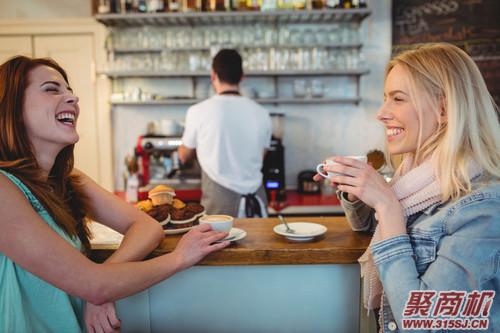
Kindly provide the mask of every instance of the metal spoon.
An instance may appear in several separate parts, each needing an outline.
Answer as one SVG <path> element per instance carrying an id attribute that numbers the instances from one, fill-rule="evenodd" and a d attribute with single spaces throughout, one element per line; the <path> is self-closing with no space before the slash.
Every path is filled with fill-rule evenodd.
<path id="1" fill-rule="evenodd" d="M 286 227 L 286 232 L 291 233 L 295 233 L 295 230 L 290 228 L 285 219 L 282 215 L 278 215 L 278 217 L 281 221 Z"/>

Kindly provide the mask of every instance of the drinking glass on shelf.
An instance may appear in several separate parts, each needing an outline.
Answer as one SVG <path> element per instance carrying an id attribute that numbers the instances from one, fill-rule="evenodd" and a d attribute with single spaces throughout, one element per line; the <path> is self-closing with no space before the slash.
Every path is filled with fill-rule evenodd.
<path id="1" fill-rule="evenodd" d="M 230 43 L 233 45 L 239 45 L 243 44 L 243 29 L 240 27 L 236 27 L 236 26 L 232 28 L 230 32 Z"/>
<path id="2" fill-rule="evenodd" d="M 300 69 L 304 70 L 308 70 L 313 68 L 312 50 L 308 48 L 301 48 L 301 62 Z"/>
<path id="3" fill-rule="evenodd" d="M 276 45 L 277 41 L 278 43 L 277 33 L 276 29 L 275 29 L 271 26 L 267 26 L 264 33 L 264 44 L 268 46 Z"/>
<path id="4" fill-rule="evenodd" d="M 279 28 L 279 33 L 278 39 L 279 39 L 278 43 L 281 45 L 288 46 L 290 43 L 291 45 L 290 38 L 290 30 L 288 26 L 284 25 Z"/>
<path id="5" fill-rule="evenodd" d="M 230 42 L 230 28 L 226 27 L 222 27 L 218 32 L 218 38 L 217 43 L 218 45 L 231 43 Z"/>
<path id="6" fill-rule="evenodd" d="M 299 98 L 303 98 L 306 96 L 307 84 L 306 80 L 302 79 L 295 79 L 293 83 L 293 88 L 294 96 Z"/>
<path id="7" fill-rule="evenodd" d="M 329 43 L 331 45 L 339 44 L 341 42 L 340 29 L 338 24 L 332 24 L 327 31 L 327 34 L 328 38 L 327 43 Z"/>
<path id="8" fill-rule="evenodd" d="M 303 41 L 301 31 L 297 28 L 293 28 L 291 29 L 290 30 L 290 36 L 289 41 L 291 45 L 295 45 L 299 46 L 303 44 Z"/>
<path id="9" fill-rule="evenodd" d="M 311 83 L 311 87 L 310 92 L 311 90 L 311 96 L 316 98 L 323 97 L 324 93 L 324 85 L 322 80 L 318 79 L 314 79 L 309 83 Z"/>
<path id="10" fill-rule="evenodd" d="M 305 29 L 301 31 L 303 43 L 306 45 L 313 45 L 317 44 L 316 36 L 315 32 L 311 29 Z"/>
<path id="11" fill-rule="evenodd" d="M 204 44 L 204 36 L 201 32 L 201 31 L 197 29 L 192 31 L 192 38 L 191 42 L 192 46 L 198 48 L 203 46 Z"/>

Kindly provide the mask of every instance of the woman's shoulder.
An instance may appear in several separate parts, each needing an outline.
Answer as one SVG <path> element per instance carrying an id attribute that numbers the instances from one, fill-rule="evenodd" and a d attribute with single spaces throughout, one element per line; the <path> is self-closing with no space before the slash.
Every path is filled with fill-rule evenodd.
<path id="1" fill-rule="evenodd" d="M 492 225 L 493 229 L 499 230 L 498 225 L 500 222 L 500 182 L 498 178 L 483 179 L 473 182 L 473 190 L 459 199 L 447 205 L 445 222 L 449 231 L 453 232 L 468 224 L 474 222 L 473 228 L 483 228 L 479 225 L 484 224 Z M 494 232 L 497 234 L 500 236 L 500 232 Z"/>
<path id="2" fill-rule="evenodd" d="M 23 195 L 18 197 L 20 198 L 24 197 L 31 205 L 37 212 L 41 212 L 45 211 L 44 207 L 40 202 L 33 194 L 25 184 L 18 177 L 11 173 L 0 168 L 0 188 L 3 195 L 6 195 L 11 197 L 17 195 L 21 194 Z M 4 200 L 0 200 L 0 202 L 5 202 Z"/>

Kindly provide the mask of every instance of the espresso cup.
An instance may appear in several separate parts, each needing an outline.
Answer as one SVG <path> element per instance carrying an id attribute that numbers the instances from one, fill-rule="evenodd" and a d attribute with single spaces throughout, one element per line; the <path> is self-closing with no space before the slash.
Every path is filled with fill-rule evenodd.
<path id="1" fill-rule="evenodd" d="M 234 219 L 232 216 L 226 215 L 205 215 L 199 218 L 199 223 L 202 224 L 210 224 L 212 228 L 212 230 L 222 232 L 229 232 L 232 228 Z"/>
<path id="2" fill-rule="evenodd" d="M 326 159 L 325 163 L 321 163 L 317 165 L 316 169 L 317 173 L 324 177 L 325 178 L 329 179 L 335 176 L 343 176 L 345 175 L 341 173 L 331 172 L 325 172 L 324 167 L 333 165 L 340 164 L 332 160 Z M 367 157 L 362 155 L 358 156 L 345 156 L 343 157 L 359 160 L 366 163 L 367 161 Z"/>

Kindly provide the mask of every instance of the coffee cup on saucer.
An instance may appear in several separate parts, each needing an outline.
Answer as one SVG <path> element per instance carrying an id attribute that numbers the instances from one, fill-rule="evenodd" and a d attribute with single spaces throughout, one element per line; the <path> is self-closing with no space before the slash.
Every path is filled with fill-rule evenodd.
<path id="1" fill-rule="evenodd" d="M 222 232 L 230 232 L 232 228 L 234 219 L 232 216 L 226 215 L 205 215 L 199 218 L 199 223 L 202 224 L 210 224 L 212 228 L 212 230 Z"/>
<path id="2" fill-rule="evenodd" d="M 324 169 L 325 167 L 340 164 L 332 160 L 328 159 L 323 163 L 321 163 L 317 165 L 316 170 L 317 171 L 319 175 L 323 176 L 325 178 L 330 179 L 335 176 L 343 176 L 345 175 L 341 173 L 331 172 L 326 172 Z M 363 155 L 358 155 L 360 156 L 345 156 L 343 157 L 359 160 L 365 163 L 367 162 L 367 157 Z"/>

